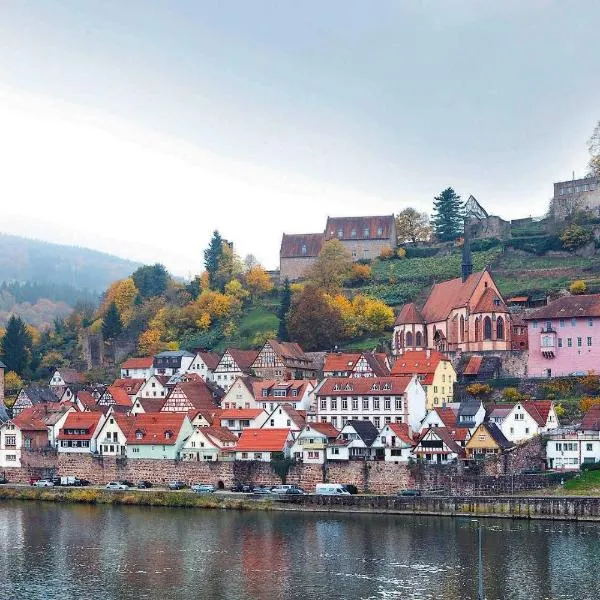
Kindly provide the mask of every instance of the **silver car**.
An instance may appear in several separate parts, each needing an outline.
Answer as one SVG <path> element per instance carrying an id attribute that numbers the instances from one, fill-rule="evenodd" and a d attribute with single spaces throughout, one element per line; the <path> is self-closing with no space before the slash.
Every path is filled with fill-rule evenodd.
<path id="1" fill-rule="evenodd" d="M 125 484 L 118 482 L 109 482 L 105 487 L 105 489 L 112 490 L 128 490 L 129 486 Z"/>
<path id="2" fill-rule="evenodd" d="M 192 491 L 196 493 L 213 493 L 215 490 L 215 486 L 211 484 L 196 484 L 191 487 Z"/>
<path id="3" fill-rule="evenodd" d="M 37 481 L 33 483 L 33 486 L 38 487 L 54 487 L 54 483 L 51 481 L 46 479 L 42 479 Z"/>

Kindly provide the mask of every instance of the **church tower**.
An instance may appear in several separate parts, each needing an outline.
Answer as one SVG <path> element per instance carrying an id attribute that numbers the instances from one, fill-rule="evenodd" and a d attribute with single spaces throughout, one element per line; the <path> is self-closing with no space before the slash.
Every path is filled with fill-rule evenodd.
<path id="1" fill-rule="evenodd" d="M 462 254 L 461 273 L 463 284 L 473 272 L 472 256 L 471 254 L 470 237 L 470 226 L 467 217 L 464 220 L 464 228 L 463 245 Z"/>

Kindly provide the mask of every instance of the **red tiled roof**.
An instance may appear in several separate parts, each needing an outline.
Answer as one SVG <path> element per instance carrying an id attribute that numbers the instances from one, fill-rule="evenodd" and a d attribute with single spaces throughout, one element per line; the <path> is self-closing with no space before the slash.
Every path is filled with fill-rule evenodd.
<path id="1" fill-rule="evenodd" d="M 65 422 L 59 432 L 57 439 L 91 440 L 97 427 L 102 417 L 102 413 L 96 412 L 72 412 L 67 415 Z M 86 430 L 86 433 L 78 433 L 76 434 L 68 433 L 64 430 L 72 430 L 70 429 Z"/>
<path id="2" fill-rule="evenodd" d="M 284 232 L 282 239 L 280 250 L 280 258 L 292 258 L 317 257 L 322 248 L 325 236 L 321 233 L 297 234 L 285 234 Z M 305 253 L 302 252 L 303 247 L 307 248 Z"/>
<path id="3" fill-rule="evenodd" d="M 254 419 L 260 415 L 264 412 L 262 409 L 226 409 L 221 411 L 219 418 L 221 421 L 225 419 Z"/>
<path id="4" fill-rule="evenodd" d="M 285 412 L 292 422 L 299 430 L 303 429 L 306 423 L 306 416 L 300 411 L 294 409 L 291 404 L 283 404 L 280 408 Z"/>
<path id="5" fill-rule="evenodd" d="M 593 405 L 586 413 L 582 421 L 580 429 L 583 431 L 600 431 L 600 405 Z"/>
<path id="6" fill-rule="evenodd" d="M 242 433 L 234 449 L 236 451 L 255 451 L 280 452 L 284 450 L 290 431 L 289 429 L 245 429 Z"/>
<path id="7" fill-rule="evenodd" d="M 546 425 L 547 419 L 552 403 L 551 401 L 523 401 L 521 403 L 523 407 L 532 417 L 538 424 L 542 427 Z"/>
<path id="8" fill-rule="evenodd" d="M 339 431 L 329 422 L 325 423 L 314 422 L 316 423 L 308 423 L 307 426 L 316 431 L 327 437 L 328 439 L 335 438 L 339 435 Z"/>
<path id="9" fill-rule="evenodd" d="M 274 339 L 270 339 L 266 341 L 271 347 L 276 355 L 280 357 L 284 362 L 288 360 L 312 363 L 311 359 L 306 355 L 300 345 L 295 342 L 280 342 Z"/>
<path id="10" fill-rule="evenodd" d="M 529 296 L 516 296 L 508 299 L 508 302 L 526 302 L 529 300 Z"/>
<path id="11" fill-rule="evenodd" d="M 382 216 L 342 217 L 329 217 L 326 224 L 325 237 L 326 240 L 333 239 L 358 240 L 369 239 L 376 239 L 383 240 L 392 238 L 395 223 L 393 215 L 386 215 Z M 363 235 L 365 230 L 368 230 L 368 236 Z M 377 235 L 380 228 L 382 232 L 381 235 Z M 343 233 L 339 237 L 339 231 Z M 397 242 L 394 238 L 393 243 Z"/>
<path id="12" fill-rule="evenodd" d="M 130 358 L 121 365 L 121 369 L 150 369 L 153 365 L 153 357 L 139 357 L 137 358 Z"/>
<path id="13" fill-rule="evenodd" d="M 454 453 L 460 456 L 464 456 L 465 453 L 463 448 L 458 445 L 453 436 L 451 430 L 445 427 L 434 427 L 423 433 L 420 440 L 421 441 L 430 431 L 445 443 L 448 448 Z M 429 450 L 424 448 L 418 452 L 422 453 L 427 452 L 425 451 Z"/>
<path id="14" fill-rule="evenodd" d="M 412 445 L 414 444 L 414 442 L 410 435 L 409 427 L 407 423 L 390 423 L 386 424 L 395 435 L 401 440 L 405 443 Z"/>
<path id="15" fill-rule="evenodd" d="M 220 361 L 221 357 L 218 353 L 205 351 L 197 351 L 196 353 L 202 360 L 206 365 L 209 370 L 213 371 L 217 366 Z"/>
<path id="16" fill-rule="evenodd" d="M 215 423 L 219 423 L 222 410 L 215 408 L 211 410 L 201 410 L 189 411 L 188 415 L 192 421 L 199 415 L 203 417 L 211 426 Z"/>
<path id="17" fill-rule="evenodd" d="M 509 312 L 501 296 L 492 288 L 486 288 L 484 291 L 472 312 L 474 314 L 478 313 Z M 496 305 L 496 301 L 500 303 Z"/>
<path id="18" fill-rule="evenodd" d="M 106 389 L 110 394 L 116 404 L 121 406 L 132 407 L 132 402 L 127 392 L 122 388 L 114 386 L 110 386 Z"/>
<path id="19" fill-rule="evenodd" d="M 438 365 L 442 360 L 449 361 L 449 359 L 439 351 L 433 350 L 429 351 L 429 357 L 427 351 L 405 351 L 396 361 L 392 368 L 391 375 L 398 375 L 427 374 L 434 374 Z"/>
<path id="20" fill-rule="evenodd" d="M 524 316 L 525 320 L 566 318 L 577 317 L 600 317 L 600 294 L 592 294 L 588 295 L 565 296 L 551 302 L 546 306 Z"/>
<path id="21" fill-rule="evenodd" d="M 138 398 L 137 400 L 141 405 L 145 413 L 151 413 L 160 412 L 165 402 L 165 398 Z"/>
<path id="22" fill-rule="evenodd" d="M 83 407 L 93 411 L 96 408 L 97 404 L 96 400 L 91 393 L 85 390 L 78 391 L 76 396 L 79 401 L 83 406 Z"/>
<path id="23" fill-rule="evenodd" d="M 30 407 L 23 410 L 15 417 L 11 421 L 16 427 L 23 431 L 47 431 L 48 429 L 46 424 L 40 417 L 40 411 L 36 410 L 37 406 Z"/>
<path id="24" fill-rule="evenodd" d="M 258 355 L 258 351 L 254 350 L 241 350 L 233 348 L 228 348 L 227 351 L 231 356 L 237 365 L 242 371 L 249 370 L 256 359 Z"/>
<path id="25" fill-rule="evenodd" d="M 463 372 L 464 375 L 477 375 L 481 366 L 482 360 L 482 356 L 471 356 L 468 363 Z"/>
<path id="26" fill-rule="evenodd" d="M 57 370 L 65 382 L 66 384 L 81 383 L 85 383 L 86 379 L 83 374 L 73 369 L 63 368 L 57 369 Z"/>
<path id="27" fill-rule="evenodd" d="M 284 381 L 268 380 L 260 380 L 249 378 L 243 378 L 245 383 L 250 386 L 250 390 L 257 402 L 291 402 L 303 400 L 307 386 L 311 382 L 308 380 L 288 380 Z M 281 397 L 273 394 L 274 389 L 285 389 L 288 395 Z M 263 396 L 263 390 L 267 390 L 267 396 Z M 291 395 L 294 390 L 297 392 L 296 396 Z"/>
<path id="28" fill-rule="evenodd" d="M 220 442 L 238 442 L 238 437 L 226 427 L 209 426 L 211 427 L 206 427 L 200 428 L 201 432 Z"/>
<path id="29" fill-rule="evenodd" d="M 340 353 L 328 353 L 325 358 L 323 369 L 324 372 L 342 372 L 351 371 L 356 365 L 361 355 L 360 353 Z"/>
<path id="30" fill-rule="evenodd" d="M 143 379 L 124 378 L 120 379 L 117 379 L 112 383 L 112 387 L 119 387 L 125 390 L 129 395 L 133 395 L 137 394 L 142 386 L 146 381 Z"/>
<path id="31" fill-rule="evenodd" d="M 130 421 L 127 433 L 124 432 L 127 438 L 127 443 L 135 445 L 159 444 L 164 445 L 174 445 L 184 421 L 188 416 L 184 413 L 170 413 L 162 412 L 160 413 L 153 413 L 141 414 L 129 417 Z M 142 436 L 140 440 L 137 436 L 138 431 Z M 166 432 L 170 432 L 170 438 L 166 437 Z"/>
<path id="32" fill-rule="evenodd" d="M 443 282 L 434 285 L 424 307 L 421 312 L 424 318 L 428 323 L 432 323 L 446 320 L 452 309 L 459 307 L 465 306 L 471 298 L 484 272 L 478 272 L 470 275 L 464 283 L 461 278 L 457 278 Z"/>
<path id="33" fill-rule="evenodd" d="M 395 321 L 395 325 L 410 324 L 423 324 L 424 322 L 423 316 L 421 314 L 414 303 L 411 302 L 403 306 Z"/>
<path id="34" fill-rule="evenodd" d="M 317 396 L 322 396 L 367 395 L 400 395 L 404 393 L 408 385 L 412 381 L 412 376 L 398 375 L 400 376 L 388 377 L 350 378 L 328 378 L 324 380 L 318 392 Z M 379 389 L 374 389 L 374 386 L 379 386 Z M 388 389 L 383 388 L 388 385 Z"/>

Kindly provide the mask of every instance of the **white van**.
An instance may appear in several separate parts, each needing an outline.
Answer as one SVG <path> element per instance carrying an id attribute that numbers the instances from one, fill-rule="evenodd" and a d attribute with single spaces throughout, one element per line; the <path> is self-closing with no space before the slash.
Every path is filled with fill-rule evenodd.
<path id="1" fill-rule="evenodd" d="M 321 484 L 317 484 L 315 489 L 315 493 L 321 495 L 338 495 L 348 496 L 352 495 L 339 484 L 331 483 L 323 483 Z"/>

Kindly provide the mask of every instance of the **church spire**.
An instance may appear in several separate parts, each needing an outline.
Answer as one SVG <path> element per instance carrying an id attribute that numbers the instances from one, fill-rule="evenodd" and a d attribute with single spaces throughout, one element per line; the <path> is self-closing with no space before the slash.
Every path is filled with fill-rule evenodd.
<path id="1" fill-rule="evenodd" d="M 462 281 L 465 282 L 472 273 L 473 269 L 470 241 L 470 227 L 468 221 L 468 216 L 464 220 L 464 232 L 463 239 L 462 260 L 461 267 Z"/>

